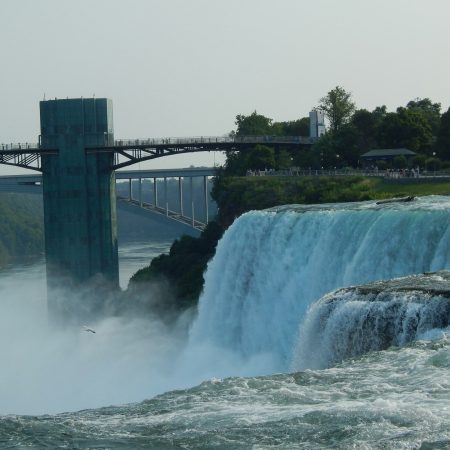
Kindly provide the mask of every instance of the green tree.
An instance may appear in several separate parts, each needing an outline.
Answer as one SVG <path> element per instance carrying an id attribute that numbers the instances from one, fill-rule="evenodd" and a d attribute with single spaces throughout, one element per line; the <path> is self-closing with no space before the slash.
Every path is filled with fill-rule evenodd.
<path id="1" fill-rule="evenodd" d="M 256 110 L 250 115 L 248 116 L 238 114 L 236 117 L 235 123 L 237 126 L 236 135 L 240 136 L 271 135 L 272 119 L 266 117 L 257 113 Z"/>
<path id="2" fill-rule="evenodd" d="M 437 134 L 437 138 L 435 146 L 438 156 L 442 159 L 447 161 L 450 160 L 450 107 L 441 117 L 440 122 L 440 126 Z"/>
<path id="3" fill-rule="evenodd" d="M 225 174 L 230 176 L 234 175 L 235 176 L 244 176 L 248 167 L 248 153 L 244 151 L 240 152 L 232 150 L 226 152 L 226 160 L 224 170 Z"/>
<path id="4" fill-rule="evenodd" d="M 299 152 L 296 152 L 293 156 L 293 166 L 296 166 L 306 170 L 311 169 L 320 169 L 321 165 L 320 154 L 314 148 L 305 149 Z"/>
<path id="5" fill-rule="evenodd" d="M 429 153 L 431 148 L 433 138 L 431 128 L 428 122 L 422 114 L 416 110 L 399 107 L 395 113 L 387 113 L 383 118 L 378 128 L 378 134 L 377 139 L 380 145 L 386 148 L 407 148 L 414 151 Z"/>
<path id="6" fill-rule="evenodd" d="M 275 157 L 276 165 L 276 169 L 283 170 L 283 169 L 287 169 L 293 165 L 292 160 L 291 154 L 285 149 L 281 149 L 277 151 L 276 150 Z"/>
<path id="7" fill-rule="evenodd" d="M 441 169 L 442 163 L 440 159 L 439 158 L 431 157 L 432 158 L 428 158 L 425 162 L 426 169 L 430 171 L 436 171 Z"/>
<path id="8" fill-rule="evenodd" d="M 366 141 L 365 135 L 353 125 L 351 123 L 343 126 L 333 135 L 333 145 L 336 156 L 336 163 L 333 165 L 337 167 L 346 166 L 356 167 L 358 165 L 360 154 L 368 150 L 367 146 L 369 145 Z"/>
<path id="9" fill-rule="evenodd" d="M 261 170 L 275 168 L 276 165 L 275 160 L 275 153 L 273 149 L 269 147 L 262 145 L 257 145 L 252 149 L 250 151 L 246 162 L 248 168 L 251 169 Z"/>
<path id="10" fill-rule="evenodd" d="M 408 109 L 422 114 L 429 124 L 433 135 L 436 135 L 439 129 L 441 116 L 440 112 L 441 110 L 441 103 L 434 103 L 428 98 L 421 99 L 417 98 L 409 102 L 406 107 Z"/>
<path id="11" fill-rule="evenodd" d="M 427 159 L 426 155 L 421 154 L 417 154 L 411 159 L 411 163 L 413 167 L 418 167 L 422 169 L 425 168 L 426 163 L 426 159 Z"/>
<path id="12" fill-rule="evenodd" d="M 377 134 L 378 127 L 385 113 L 385 106 L 383 107 L 378 107 L 373 111 L 371 112 L 365 109 L 358 109 L 352 116 L 350 124 L 354 126 L 358 132 L 357 137 L 357 144 L 361 153 L 365 152 L 378 147 Z"/>
<path id="13" fill-rule="evenodd" d="M 339 163 L 340 158 L 337 157 L 338 154 L 335 147 L 336 143 L 335 135 L 328 133 L 320 138 L 313 146 L 313 151 L 316 155 L 319 162 L 318 168 L 328 169 L 334 167 L 336 167 Z"/>
<path id="14" fill-rule="evenodd" d="M 403 169 L 407 167 L 407 160 L 405 156 L 401 155 L 400 156 L 396 156 L 393 160 L 393 167 L 396 169 Z"/>
<path id="15" fill-rule="evenodd" d="M 304 117 L 294 121 L 276 122 L 272 124 L 272 133 L 270 133 L 274 135 L 293 136 L 309 136 L 309 117 Z"/>
<path id="16" fill-rule="evenodd" d="M 351 98 L 351 93 L 347 92 L 344 88 L 337 86 L 335 88 L 328 92 L 328 94 L 320 99 L 318 109 L 323 111 L 330 124 L 330 130 L 335 133 L 341 127 L 349 121 L 355 109 L 355 105 Z"/>

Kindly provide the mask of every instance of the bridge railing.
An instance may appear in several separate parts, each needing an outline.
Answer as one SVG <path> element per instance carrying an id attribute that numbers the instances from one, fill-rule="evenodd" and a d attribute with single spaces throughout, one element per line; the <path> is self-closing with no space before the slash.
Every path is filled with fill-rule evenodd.
<path id="1" fill-rule="evenodd" d="M 31 143 L 25 142 L 27 143 L 16 143 L 0 144 L 0 150 L 6 151 L 10 150 L 13 151 L 17 150 L 38 149 L 40 144 L 36 143 Z"/>
<path id="2" fill-rule="evenodd" d="M 253 144 L 257 143 L 266 144 L 274 143 L 278 144 L 282 143 L 289 144 L 310 144 L 315 141 L 313 138 L 298 136 L 198 136 L 196 137 L 155 138 L 139 139 L 123 139 L 115 140 L 114 146 L 118 147 L 129 146 L 141 146 L 164 145 L 184 145 L 207 144 L 222 143 L 222 144 L 245 143 L 249 143 Z"/>
<path id="3" fill-rule="evenodd" d="M 114 147 L 152 146 L 173 145 L 177 146 L 188 145 L 215 144 L 213 143 L 222 144 L 246 143 L 253 144 L 310 144 L 314 142 L 314 138 L 299 136 L 275 136 L 262 135 L 258 136 L 207 136 L 185 137 L 152 138 L 136 139 L 120 139 L 114 141 Z M 4 143 L 0 144 L 0 151 L 32 150 L 36 150 L 41 147 L 39 143 L 34 143 L 27 142 L 23 143 Z"/>

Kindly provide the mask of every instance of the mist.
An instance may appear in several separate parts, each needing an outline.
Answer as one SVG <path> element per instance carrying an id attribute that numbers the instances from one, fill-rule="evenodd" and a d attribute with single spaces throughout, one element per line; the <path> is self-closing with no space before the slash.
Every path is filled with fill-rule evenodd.
<path id="1" fill-rule="evenodd" d="M 169 323 L 148 311 L 144 314 L 134 313 L 132 305 L 120 315 L 108 315 L 91 322 L 79 323 L 70 320 L 70 325 L 60 325 L 48 320 L 47 311 L 44 265 L 37 265 L 0 274 L 0 414 L 39 415 L 139 402 L 169 390 L 190 387 L 210 378 L 237 375 L 247 376 L 270 371 L 270 357 L 262 356 L 245 361 L 237 355 L 214 347 L 205 340 L 191 345 L 188 338 L 189 327 L 195 319 L 195 311 L 188 311 Z M 71 301 L 89 301 L 99 301 L 94 292 L 90 293 L 92 299 L 86 298 L 86 293 L 80 294 L 60 291 L 60 295 Z M 154 295 L 161 295 L 161 287 L 154 286 Z M 84 330 L 83 325 L 95 331 L 95 333 Z"/>

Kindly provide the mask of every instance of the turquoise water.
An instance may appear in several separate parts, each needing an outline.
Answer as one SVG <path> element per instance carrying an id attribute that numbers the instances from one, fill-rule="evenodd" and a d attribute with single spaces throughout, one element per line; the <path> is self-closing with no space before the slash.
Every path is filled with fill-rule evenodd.
<path id="1" fill-rule="evenodd" d="M 310 449 L 334 448 L 363 449 L 431 449 L 450 448 L 450 341 L 443 339 L 432 342 L 419 342 L 405 348 L 372 353 L 330 369 L 260 377 L 217 379 L 207 381 L 194 388 L 169 392 L 138 404 L 103 408 L 49 416 L 8 416 L 0 418 L 0 448 L 112 448 L 117 449 L 148 448 L 163 449 L 232 448 L 259 449 L 274 448 L 291 449 L 295 448 Z"/>
<path id="2" fill-rule="evenodd" d="M 176 324 L 167 324 L 153 316 L 109 317 L 87 325 L 95 329 L 95 334 L 76 328 L 53 330 L 47 324 L 42 264 L 0 273 L 0 361 L 0 448 L 195 448 L 414 449 L 450 448 L 450 294 L 446 286 L 448 272 L 367 286 L 367 282 L 450 268 L 450 201 L 445 197 L 433 197 L 406 204 L 379 206 L 369 202 L 349 205 L 331 205 L 307 208 L 292 206 L 271 211 L 250 213 L 240 218 L 226 233 L 207 271 L 205 287 L 197 315 L 188 311 Z M 122 260 L 130 272 L 146 258 L 139 245 L 122 250 Z M 357 284 L 365 284 L 359 288 L 347 288 Z"/>

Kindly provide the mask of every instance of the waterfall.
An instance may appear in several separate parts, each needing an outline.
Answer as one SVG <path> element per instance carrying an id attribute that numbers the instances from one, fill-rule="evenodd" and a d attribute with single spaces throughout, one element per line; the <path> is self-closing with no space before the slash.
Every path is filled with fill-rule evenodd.
<path id="1" fill-rule="evenodd" d="M 310 305 L 332 290 L 373 281 L 450 268 L 450 199 L 443 197 L 429 197 L 406 203 L 377 205 L 373 202 L 302 207 L 293 205 L 271 210 L 247 213 L 239 218 L 227 231 L 218 245 L 216 255 L 209 264 L 205 277 L 204 291 L 200 299 L 198 317 L 191 330 L 191 342 L 210 342 L 220 348 L 247 356 L 269 353 L 276 356 L 278 370 L 285 370 L 290 367 L 299 332 L 299 328 Z"/>
<path id="2" fill-rule="evenodd" d="M 306 368 L 319 369 L 329 367 L 347 358 L 359 356 L 370 351 L 386 349 L 391 346 L 403 346 L 435 329 L 442 330 L 450 325 L 450 271 L 442 271 L 437 273 L 413 276 L 351 288 L 345 288 L 326 295 L 311 306 L 302 325 L 292 368 L 297 370 Z"/>

